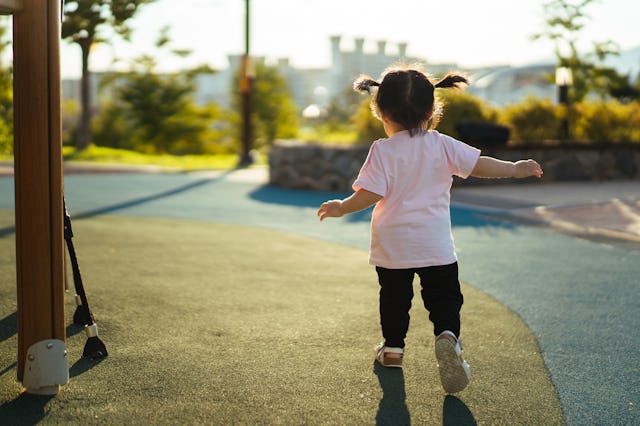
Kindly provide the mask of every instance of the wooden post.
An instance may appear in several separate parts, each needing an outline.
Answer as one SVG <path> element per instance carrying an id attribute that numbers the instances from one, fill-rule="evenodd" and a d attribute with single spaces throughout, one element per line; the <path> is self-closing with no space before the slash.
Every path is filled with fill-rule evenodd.
<path id="1" fill-rule="evenodd" d="M 60 101 L 60 36 L 61 17 L 60 0 L 22 0 L 22 10 L 14 11 L 13 24 L 14 94 L 14 151 L 18 325 L 18 349 L 17 372 L 18 380 L 22 381 L 25 369 L 25 358 L 29 347 L 35 343 L 49 339 L 65 340 L 64 291 L 63 187 Z"/>

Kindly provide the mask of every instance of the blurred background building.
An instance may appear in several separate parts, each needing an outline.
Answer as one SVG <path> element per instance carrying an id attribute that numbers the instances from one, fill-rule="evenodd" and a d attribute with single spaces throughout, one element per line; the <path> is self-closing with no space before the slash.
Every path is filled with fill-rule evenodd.
<path id="1" fill-rule="evenodd" d="M 555 99 L 557 89 L 553 82 L 555 63 L 554 59 L 545 62 L 520 66 L 501 65 L 472 69 L 461 69 L 456 63 L 430 63 L 423 58 L 407 56 L 407 43 L 402 42 L 391 46 L 386 40 L 367 41 L 363 38 L 354 38 L 351 49 L 345 47 L 341 36 L 330 37 L 331 63 L 327 68 L 295 68 L 288 58 L 282 58 L 273 64 L 288 83 L 292 97 L 301 112 L 308 108 L 323 109 L 335 96 L 343 96 L 358 75 L 364 73 L 376 78 L 391 64 L 400 61 L 421 63 L 431 75 L 437 78 L 449 71 L 460 71 L 468 73 L 472 81 L 469 92 L 496 106 L 520 102 L 528 97 Z M 212 102 L 223 107 L 230 107 L 232 92 L 232 80 L 239 67 L 242 55 L 228 55 L 229 66 L 212 74 L 203 74 L 197 78 L 196 103 L 203 105 Z M 625 51 L 607 61 L 607 65 L 636 77 L 640 72 L 640 47 Z M 65 79 L 62 83 L 63 99 L 80 99 L 79 81 Z M 97 93 L 102 73 L 93 73 L 92 86 L 94 107 L 100 102 Z M 253 58 L 258 63 L 265 63 L 265 57 Z"/>

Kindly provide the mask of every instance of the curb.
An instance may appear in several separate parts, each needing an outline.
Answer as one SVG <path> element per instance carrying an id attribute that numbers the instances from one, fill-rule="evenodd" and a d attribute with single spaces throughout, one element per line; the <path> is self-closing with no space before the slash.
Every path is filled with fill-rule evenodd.
<path id="1" fill-rule="evenodd" d="M 528 223 L 532 225 L 547 226 L 562 232 L 573 235 L 588 238 L 594 238 L 598 237 L 613 240 L 620 240 L 633 243 L 640 243 L 640 234 L 586 224 L 581 224 L 574 221 L 565 220 L 560 218 L 554 218 L 544 217 L 544 214 L 554 209 L 544 206 L 539 206 L 533 209 L 509 211 L 505 212 L 505 215 L 510 218 Z M 593 205 L 586 205 L 582 206 L 575 206 L 582 208 L 586 215 L 592 209 Z"/>
<path id="2" fill-rule="evenodd" d="M 79 174 L 94 174 L 117 173 L 121 174 L 128 173 L 144 173 L 179 172 L 182 170 L 177 168 L 149 165 L 126 165 L 114 163 L 103 163 L 81 162 L 72 161 L 74 162 L 63 162 L 64 175 Z M 11 161 L 0 161 L 0 176 L 14 176 L 14 163 Z"/>

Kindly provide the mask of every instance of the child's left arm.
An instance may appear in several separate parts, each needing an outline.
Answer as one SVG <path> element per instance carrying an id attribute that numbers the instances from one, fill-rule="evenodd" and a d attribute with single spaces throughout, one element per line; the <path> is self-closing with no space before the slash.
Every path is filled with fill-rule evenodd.
<path id="1" fill-rule="evenodd" d="M 330 200 L 322 204 L 318 210 L 317 215 L 321 221 L 328 217 L 340 217 L 346 214 L 356 212 L 367 208 L 381 200 L 383 197 L 375 193 L 362 189 L 360 189 L 344 200 Z"/>
<path id="2" fill-rule="evenodd" d="M 485 156 L 481 156 L 478 160 L 470 176 L 482 178 L 524 178 L 532 176 L 540 178 L 543 173 L 541 166 L 535 161 L 530 159 L 513 162 L 500 160 L 492 157 Z"/>

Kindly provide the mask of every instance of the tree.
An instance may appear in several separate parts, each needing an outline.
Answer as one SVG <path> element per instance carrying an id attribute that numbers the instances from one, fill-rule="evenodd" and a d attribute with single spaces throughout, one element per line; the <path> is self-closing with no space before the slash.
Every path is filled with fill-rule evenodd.
<path id="1" fill-rule="evenodd" d="M 113 28 L 117 34 L 128 40 L 132 29 L 127 25 L 127 21 L 134 16 L 141 6 L 155 0 L 66 0 L 64 6 L 64 20 L 62 26 L 62 38 L 70 40 L 80 46 L 82 57 L 81 92 L 81 117 L 78 131 L 77 148 L 82 149 L 87 148 L 90 142 L 91 105 L 90 88 L 89 56 L 91 49 L 94 44 L 106 41 L 99 32 L 102 28 L 108 26 Z"/>
<path id="2" fill-rule="evenodd" d="M 324 122 L 328 125 L 329 129 L 338 129 L 347 125 L 353 124 L 354 117 L 358 112 L 361 106 L 362 100 L 362 95 L 355 91 L 350 83 L 349 85 L 340 91 L 340 93 L 331 99 L 327 107 L 327 113 Z M 369 109 L 369 115 L 371 115 L 371 111 Z M 367 99 L 371 99 L 370 95 Z"/>
<path id="3" fill-rule="evenodd" d="M 256 146 L 271 144 L 276 138 L 288 138 L 295 137 L 297 133 L 297 111 L 286 82 L 276 68 L 268 66 L 263 63 L 255 63 L 256 76 L 253 82 L 253 103 L 252 108 L 253 114 L 252 121 L 254 128 L 254 134 L 256 138 Z M 232 105 L 235 111 L 240 111 L 241 101 L 239 86 L 239 73 L 236 73 L 233 84 Z M 238 135 L 241 124 L 238 119 Z"/>
<path id="4" fill-rule="evenodd" d="M 199 74 L 214 72 L 207 67 L 200 67 L 190 70 L 160 75 L 155 72 L 156 62 L 152 56 L 144 55 L 131 63 L 131 70 L 125 73 L 115 73 L 106 78 L 104 85 L 112 90 L 111 103 L 103 108 L 96 121 L 95 139 L 98 144 L 114 147 L 130 149 L 152 153 L 195 154 L 212 151 L 205 146 L 222 137 L 220 131 L 213 128 L 213 122 L 222 115 L 216 106 L 199 107 L 193 104 L 193 95 L 195 91 L 195 79 Z M 169 42 L 168 28 L 164 28 L 155 44 L 158 49 L 166 48 Z M 190 51 L 172 51 L 181 56 L 189 55 Z"/>
<path id="5" fill-rule="evenodd" d="M 624 75 L 619 73 L 614 69 L 610 68 L 606 68 L 601 70 L 599 78 L 604 89 L 606 89 L 606 95 L 608 95 L 622 103 L 628 103 L 634 100 L 640 100 L 640 78 L 637 79 L 635 84 L 632 83 L 632 78 L 630 74 Z"/>
<path id="6" fill-rule="evenodd" d="M 13 97 L 12 74 L 12 67 L 6 67 L 0 64 L 0 154 L 11 155 L 13 152 Z M 8 27 L 8 20 L 4 16 L 0 22 L 0 57 L 2 57 L 5 50 L 12 43 L 7 39 Z"/>
<path id="7" fill-rule="evenodd" d="M 582 101 L 588 93 L 593 91 L 602 93 L 607 90 L 606 82 L 600 77 L 607 73 L 601 64 L 608 56 L 619 54 L 617 45 L 611 40 L 596 42 L 592 42 L 593 51 L 582 54 L 578 51 L 579 33 L 585 26 L 590 17 L 585 13 L 585 9 L 596 0 L 551 0 L 544 3 L 544 10 L 546 17 L 545 28 L 543 32 L 532 36 L 532 40 L 549 39 L 555 44 L 555 52 L 559 66 L 571 68 L 573 75 L 573 84 L 570 97 L 572 101 Z"/>

